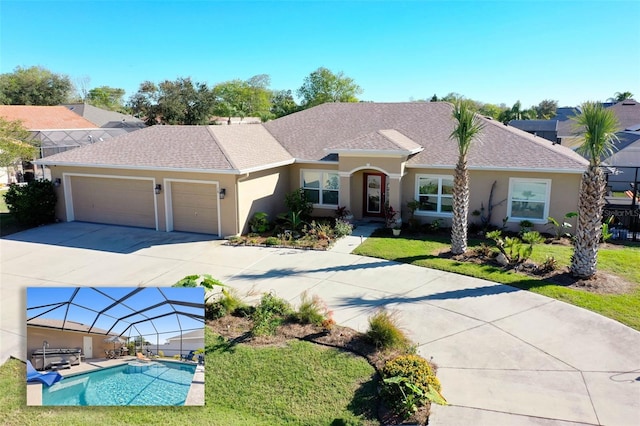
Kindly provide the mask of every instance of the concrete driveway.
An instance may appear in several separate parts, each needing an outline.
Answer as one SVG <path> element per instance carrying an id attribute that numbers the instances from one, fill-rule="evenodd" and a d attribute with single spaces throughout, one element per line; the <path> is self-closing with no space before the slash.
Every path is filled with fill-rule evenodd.
<path id="1" fill-rule="evenodd" d="M 604 317 L 546 297 L 481 280 L 347 253 L 360 242 L 359 236 L 343 240 L 333 250 L 326 252 L 223 246 L 221 241 L 212 241 L 203 236 L 73 222 L 48 226 L 16 234 L 0 240 L 1 276 L 1 330 L 0 363 L 13 356 L 24 360 L 26 286 L 169 286 L 186 275 L 208 273 L 244 293 L 272 291 L 296 304 L 303 290 L 321 296 L 330 306 L 338 323 L 364 331 L 371 312 L 382 306 L 398 311 L 402 325 L 419 347 L 419 354 L 437 363 L 444 394 L 452 405 L 435 408 L 430 422 L 435 425 L 640 425 L 640 333 Z"/>

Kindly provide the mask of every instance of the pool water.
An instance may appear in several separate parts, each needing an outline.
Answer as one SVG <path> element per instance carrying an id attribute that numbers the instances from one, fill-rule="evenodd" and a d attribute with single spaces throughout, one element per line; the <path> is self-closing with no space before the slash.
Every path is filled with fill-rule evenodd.
<path id="1" fill-rule="evenodd" d="M 196 365 L 165 362 L 152 362 L 144 363 L 135 361 L 125 365 L 103 369 L 75 376 L 67 377 L 50 387 L 43 386 L 43 405 L 87 406 L 110 405 L 124 406 L 131 405 L 152 406 L 171 405 L 184 405 L 195 371 Z"/>

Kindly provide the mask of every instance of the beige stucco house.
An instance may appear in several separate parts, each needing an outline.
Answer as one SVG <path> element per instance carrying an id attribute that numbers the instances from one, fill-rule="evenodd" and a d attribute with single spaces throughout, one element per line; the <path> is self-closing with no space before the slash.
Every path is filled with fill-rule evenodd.
<path id="1" fill-rule="evenodd" d="M 264 211 L 274 218 L 277 213 L 285 211 L 284 195 L 301 187 L 314 202 L 314 216 L 332 216 L 337 206 L 347 206 L 357 219 L 382 216 L 385 203 L 400 211 L 405 220 L 410 216 L 406 204 L 413 199 L 421 201 L 416 217 L 425 223 L 441 218 L 446 224 L 451 218 L 453 172 L 457 159 L 457 144 L 449 138 L 455 124 L 451 116 L 452 106 L 447 103 L 328 103 L 263 124 L 237 126 L 155 126 L 109 140 L 43 159 L 38 163 L 50 167 L 60 197 L 56 216 L 63 221 L 86 221 L 143 227 L 164 231 L 202 232 L 223 237 L 246 232 L 248 221 L 255 212 Z M 543 230 L 548 216 L 561 217 L 577 208 L 580 177 L 587 164 L 586 160 L 567 148 L 483 117 L 484 128 L 479 141 L 473 144 L 469 156 L 471 211 L 486 205 L 494 181 L 493 203 L 505 200 L 493 209 L 493 222 L 500 225 L 506 216 L 512 229 L 518 229 L 520 220 L 528 219 Z"/>

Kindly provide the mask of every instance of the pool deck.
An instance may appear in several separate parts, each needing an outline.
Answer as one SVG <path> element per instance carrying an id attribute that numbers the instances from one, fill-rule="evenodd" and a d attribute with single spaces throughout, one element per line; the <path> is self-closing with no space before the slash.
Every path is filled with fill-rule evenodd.
<path id="1" fill-rule="evenodd" d="M 99 358 L 88 359 L 78 365 L 75 365 L 68 369 L 62 369 L 58 371 L 63 377 L 68 377 L 105 368 L 119 366 L 138 359 L 133 356 L 127 356 L 115 359 Z M 196 365 L 196 369 L 184 406 L 203 406 L 205 401 L 204 378 L 204 365 Z M 27 383 L 27 406 L 42 406 L 42 383 Z M 178 364 L 186 364 L 186 362 L 171 360 L 173 359 L 160 359 L 158 360 L 172 362 Z M 190 361 L 189 364 L 195 364 Z"/>

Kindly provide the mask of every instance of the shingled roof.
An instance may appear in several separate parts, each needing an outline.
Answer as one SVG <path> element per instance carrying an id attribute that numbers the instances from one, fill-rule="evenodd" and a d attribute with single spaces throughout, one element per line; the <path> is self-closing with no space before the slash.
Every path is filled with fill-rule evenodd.
<path id="1" fill-rule="evenodd" d="M 108 140 L 51 156 L 36 162 L 45 165 L 76 165 L 115 168 L 144 169 L 160 169 L 182 171 L 200 171 L 226 173 L 241 173 L 271 166 L 291 163 L 295 160 L 281 147 L 265 129 L 260 126 L 175 126 L 165 126 L 157 125 Z"/>
<path id="2" fill-rule="evenodd" d="M 29 130 L 77 129 L 87 129 L 99 127 L 63 106 L 36 106 L 14 105 L 0 105 L 0 116 L 11 121 L 20 120 L 25 128 Z"/>
<path id="3" fill-rule="evenodd" d="M 450 137 L 454 127 L 451 103 L 328 103 L 281 118 L 268 123 L 239 126 L 154 126 L 109 140 L 40 160 L 37 164 L 79 165 L 123 168 L 191 170 L 239 173 L 298 162 L 336 161 L 336 154 L 345 152 L 402 154 L 410 156 L 407 167 L 429 167 L 454 168 L 458 158 L 457 145 Z M 478 143 L 473 144 L 469 153 L 468 168 L 582 172 L 588 162 L 571 150 L 512 127 L 482 118 L 485 128 Z"/>
<path id="4" fill-rule="evenodd" d="M 423 149 L 408 161 L 407 167 L 431 167 L 454 168 L 458 158 L 457 145 L 450 137 L 455 125 L 451 115 L 453 105 L 443 102 L 413 103 L 328 103 L 269 122 L 264 125 L 285 148 L 297 159 L 310 161 L 327 160 L 327 152 L 334 152 L 338 147 L 360 149 L 364 146 L 380 150 L 398 150 L 396 145 L 388 143 L 389 139 L 380 136 L 390 128 Z M 579 172 L 583 171 L 587 163 L 583 158 L 571 150 L 525 132 L 485 118 L 480 118 L 485 124 L 479 143 L 474 143 L 470 149 L 468 163 L 470 168 L 505 169 L 527 169 L 557 170 Z"/>

